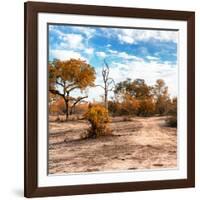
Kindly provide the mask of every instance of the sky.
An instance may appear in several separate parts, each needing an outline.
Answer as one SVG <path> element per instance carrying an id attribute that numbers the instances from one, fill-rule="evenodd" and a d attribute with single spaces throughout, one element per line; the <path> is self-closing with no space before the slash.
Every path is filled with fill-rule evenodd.
<path id="1" fill-rule="evenodd" d="M 103 82 L 101 72 L 104 65 L 104 58 L 110 67 L 110 77 L 114 79 L 116 84 L 129 78 L 133 80 L 137 78 L 144 79 L 147 84 L 154 85 L 157 79 L 163 79 L 168 87 L 170 96 L 173 97 L 178 95 L 178 66 L 177 53 L 178 31 L 166 30 L 150 30 L 144 29 L 122 28 L 87 26 L 59 25 L 56 24 L 48 26 L 49 32 L 49 62 L 54 59 L 67 60 L 71 58 L 80 59 L 84 60 L 95 68 L 96 74 L 95 84 L 102 85 Z M 88 100 L 100 100 L 100 98 L 103 94 L 103 89 L 95 87 L 87 89 Z M 75 91 L 73 95 L 80 96 L 79 92 Z M 109 97 L 113 96 L 113 92 L 110 92 Z"/>

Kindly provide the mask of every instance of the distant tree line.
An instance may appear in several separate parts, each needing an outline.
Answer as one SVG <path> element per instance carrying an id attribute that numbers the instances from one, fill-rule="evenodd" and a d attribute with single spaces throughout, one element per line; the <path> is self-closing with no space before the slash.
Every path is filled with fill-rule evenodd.
<path id="1" fill-rule="evenodd" d="M 167 115 L 176 114 L 177 106 L 177 98 L 171 98 L 168 92 L 168 88 L 165 83 L 162 79 L 158 79 L 154 85 L 150 86 L 142 79 L 136 79 L 134 80 L 128 79 L 121 82 L 116 85 L 114 91 L 114 98 L 108 104 L 109 112 L 113 115 L 129 115 L 144 116 L 163 115 Z"/>

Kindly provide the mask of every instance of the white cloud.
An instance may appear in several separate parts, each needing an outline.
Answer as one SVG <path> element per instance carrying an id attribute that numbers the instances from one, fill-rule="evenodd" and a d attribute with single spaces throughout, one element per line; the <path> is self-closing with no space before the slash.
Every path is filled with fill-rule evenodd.
<path id="1" fill-rule="evenodd" d="M 86 53 L 90 55 L 93 54 L 94 50 L 93 48 L 86 48 L 85 50 L 85 54 Z"/>
<path id="2" fill-rule="evenodd" d="M 86 54 L 92 54 L 94 51 L 94 49 L 88 46 L 88 40 L 92 37 L 93 37 L 95 33 L 95 29 L 90 28 L 86 27 L 75 27 L 71 26 L 70 29 L 71 29 L 75 32 L 73 33 L 66 33 L 58 29 L 57 26 L 51 26 L 53 25 L 49 26 L 49 30 L 52 31 L 58 35 L 56 36 L 60 39 L 60 43 L 57 44 L 56 49 L 60 49 L 77 50 L 84 50 Z"/>
<path id="3" fill-rule="evenodd" d="M 118 36 L 119 40 L 123 43 L 133 44 L 135 41 L 132 36 L 128 36 L 123 34 L 118 34 Z"/>
<path id="4" fill-rule="evenodd" d="M 139 41 L 157 40 L 160 41 L 173 42 L 177 43 L 178 37 L 178 32 L 176 31 L 171 31 L 151 30 L 133 29 L 114 29 L 113 37 L 115 34 L 121 43 L 126 43 L 131 44 L 136 43 Z"/>
<path id="5" fill-rule="evenodd" d="M 157 57 L 151 56 L 147 56 L 145 57 L 149 60 L 153 60 L 151 61 L 155 60 L 153 61 L 158 60 L 160 59 Z"/>
<path id="6" fill-rule="evenodd" d="M 86 35 L 87 36 L 87 40 L 88 39 L 92 38 L 95 34 L 96 30 L 92 28 L 88 27 L 79 27 L 75 26 L 71 28 L 73 29 L 71 30 L 78 31 L 82 34 Z"/>
<path id="7" fill-rule="evenodd" d="M 118 55 L 118 57 L 120 57 L 124 59 L 127 59 L 128 61 L 128 59 L 140 61 L 143 61 L 143 59 L 139 57 L 132 55 L 128 54 L 125 52 L 120 52 L 116 55 Z"/>
<path id="8" fill-rule="evenodd" d="M 105 58 L 106 56 L 105 52 L 96 52 L 97 56 L 102 57 L 100 58 Z"/>
<path id="9" fill-rule="evenodd" d="M 116 56 L 120 58 L 128 60 L 132 60 L 143 61 L 143 59 L 137 56 L 131 54 L 125 53 L 127 52 L 122 52 L 114 50 L 109 49 L 108 52 L 111 53 L 112 56 Z"/>
<path id="10" fill-rule="evenodd" d="M 57 36 L 61 41 L 59 45 L 58 46 L 58 47 L 65 48 L 78 49 L 82 49 L 84 45 L 83 44 L 83 36 L 80 34 L 69 33 L 65 33 L 58 29 L 57 26 L 52 26 L 52 24 L 49 28 L 50 31 L 52 32 L 52 31 L 57 34 Z"/>
<path id="11" fill-rule="evenodd" d="M 84 27 L 70 26 L 69 28 L 66 26 L 62 26 L 50 25 L 49 27 L 49 31 L 57 35 L 55 36 L 61 41 L 57 44 L 56 49 L 77 49 L 82 50 L 88 47 L 88 40 L 94 36 L 96 31 L 95 29 L 88 27 Z M 67 32 L 67 29 L 69 29 L 74 32 L 73 33 L 69 33 L 65 32 L 65 27 Z M 62 27 L 63 28 L 62 30 L 58 27 Z"/>
<path id="12" fill-rule="evenodd" d="M 115 36 L 115 30 L 119 30 L 115 28 L 109 28 L 101 27 L 99 28 L 100 32 L 98 33 L 96 33 L 102 35 L 108 38 Z"/>
<path id="13" fill-rule="evenodd" d="M 118 52 L 118 51 L 110 49 L 107 51 L 112 54 L 117 54 Z"/>
<path id="14" fill-rule="evenodd" d="M 67 46 L 72 49 L 82 49 L 83 47 L 83 42 L 82 44 L 83 38 L 83 36 L 79 34 L 64 34 L 66 35 L 62 36 L 63 43 L 66 43 L 66 47 Z"/>
<path id="15" fill-rule="evenodd" d="M 77 59 L 86 60 L 88 62 L 87 58 L 85 58 L 78 52 L 73 51 L 69 50 L 59 50 L 55 49 L 57 50 L 50 50 L 50 55 L 53 59 L 54 58 L 62 60 L 68 60 L 72 58 Z"/>

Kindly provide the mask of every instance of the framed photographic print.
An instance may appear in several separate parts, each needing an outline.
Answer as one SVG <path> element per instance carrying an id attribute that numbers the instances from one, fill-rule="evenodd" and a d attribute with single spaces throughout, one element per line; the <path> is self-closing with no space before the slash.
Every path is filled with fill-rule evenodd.
<path id="1" fill-rule="evenodd" d="M 195 181 L 195 74 L 195 12 L 129 8 L 88 5 L 28 2 L 25 5 L 25 197 L 31 197 L 116 192 L 145 190 L 194 187 Z"/>

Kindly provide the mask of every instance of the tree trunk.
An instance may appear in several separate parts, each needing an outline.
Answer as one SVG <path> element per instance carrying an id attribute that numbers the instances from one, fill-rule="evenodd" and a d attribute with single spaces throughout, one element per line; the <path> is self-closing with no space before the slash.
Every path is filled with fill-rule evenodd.
<path id="1" fill-rule="evenodd" d="M 105 94 L 105 108 L 108 109 L 108 105 L 107 94 Z"/>
<path id="2" fill-rule="evenodd" d="M 107 88 L 105 88 L 104 104 L 106 105 L 104 105 L 107 110 L 108 108 L 108 96 L 107 98 L 108 94 Z"/>
<path id="3" fill-rule="evenodd" d="M 70 115 L 75 114 L 75 105 L 74 103 L 70 110 Z"/>
<path id="4" fill-rule="evenodd" d="M 69 111 L 68 113 L 69 107 L 69 101 L 65 99 L 66 111 L 66 122 L 68 120 L 69 116 Z"/>
<path id="5" fill-rule="evenodd" d="M 69 116 L 69 93 L 67 93 L 67 98 L 65 98 L 66 110 L 66 122 L 68 120 Z"/>

